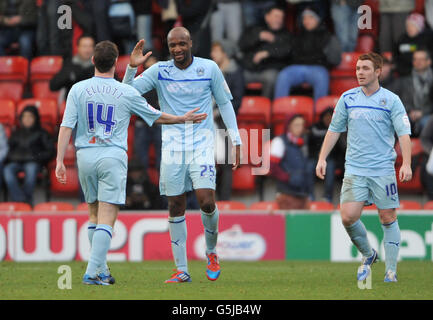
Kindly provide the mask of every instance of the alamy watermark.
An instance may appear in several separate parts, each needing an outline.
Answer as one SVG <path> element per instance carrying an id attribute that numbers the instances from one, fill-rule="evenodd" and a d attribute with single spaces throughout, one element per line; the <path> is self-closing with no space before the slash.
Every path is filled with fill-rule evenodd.
<path id="1" fill-rule="evenodd" d="M 357 12 L 360 16 L 358 19 L 358 27 L 360 30 L 367 29 L 372 29 L 372 11 L 370 6 L 366 5 L 361 5 L 360 7 L 359 5 Z"/>
<path id="2" fill-rule="evenodd" d="M 357 285 L 360 290 L 371 289 L 372 289 L 372 272 L 370 268 L 369 273 L 369 274 L 365 280 L 359 280 L 357 283 Z M 360 273 L 360 271 L 362 270 L 358 269 L 358 273 Z M 364 267 L 362 266 L 358 267 L 360 268 Z"/>
<path id="3" fill-rule="evenodd" d="M 68 290 L 72 289 L 72 271 L 70 266 L 66 265 L 62 265 L 58 267 L 57 273 L 62 275 L 58 278 L 57 285 L 60 290 L 63 290 L 68 289 Z"/>
<path id="4" fill-rule="evenodd" d="M 57 21 L 57 27 L 62 30 L 67 29 L 72 29 L 72 10 L 70 6 L 66 5 L 61 5 L 60 7 L 59 5 L 57 12 L 60 16 Z"/>

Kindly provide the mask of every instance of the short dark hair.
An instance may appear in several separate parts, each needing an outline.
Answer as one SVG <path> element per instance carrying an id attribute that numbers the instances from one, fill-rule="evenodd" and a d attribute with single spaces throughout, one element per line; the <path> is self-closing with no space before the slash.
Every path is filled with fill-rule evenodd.
<path id="1" fill-rule="evenodd" d="M 383 57 L 380 55 L 374 52 L 370 52 L 370 53 L 360 55 L 358 59 L 359 60 L 369 60 L 373 63 L 374 69 L 374 70 L 381 69 L 382 69 L 383 63 Z"/>
<path id="2" fill-rule="evenodd" d="M 277 5 L 273 5 L 269 7 L 265 9 L 265 10 L 264 14 L 266 15 L 272 11 L 273 10 L 279 10 L 283 12 L 285 15 L 285 9 L 282 7 Z"/>
<path id="3" fill-rule="evenodd" d="M 79 45 L 81 40 L 85 38 L 90 38 L 94 41 L 95 41 L 93 37 L 94 36 L 92 36 L 88 34 L 83 34 L 80 36 L 79 37 L 76 42 L 77 45 Z"/>
<path id="4" fill-rule="evenodd" d="M 98 43 L 95 48 L 94 55 L 94 63 L 97 70 L 102 73 L 108 72 L 114 65 L 116 60 L 119 55 L 117 45 L 110 41 L 106 40 Z"/>
<path id="5" fill-rule="evenodd" d="M 416 52 L 424 52 L 426 55 L 427 60 L 431 60 L 431 55 L 427 48 L 424 46 L 418 48 L 412 53 L 414 54 Z"/>

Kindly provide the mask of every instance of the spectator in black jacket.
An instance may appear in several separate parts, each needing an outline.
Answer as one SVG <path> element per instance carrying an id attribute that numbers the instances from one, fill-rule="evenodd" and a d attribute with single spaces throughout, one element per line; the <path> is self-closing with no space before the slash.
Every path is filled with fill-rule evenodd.
<path id="1" fill-rule="evenodd" d="M 406 20 L 406 31 L 399 39 L 394 49 L 393 56 L 396 66 L 397 73 L 401 76 L 405 76 L 410 75 L 413 66 L 412 63 L 412 58 L 414 51 L 424 48 L 428 50 L 431 55 L 432 52 L 433 36 L 430 30 L 426 30 L 424 17 L 418 13 L 412 13 Z"/>
<path id="2" fill-rule="evenodd" d="M 312 8 L 307 7 L 302 13 L 302 25 L 301 32 L 295 37 L 293 42 L 291 59 L 292 65 L 285 68 L 279 73 L 275 86 L 275 98 L 283 97 L 290 95 L 291 88 L 306 83 L 310 84 L 313 88 L 313 95 L 315 100 L 323 96 L 328 95 L 329 87 L 329 75 L 328 68 L 339 64 L 341 60 L 341 47 L 336 37 L 329 32 L 321 22 L 319 14 Z"/>
<path id="3" fill-rule="evenodd" d="M 243 72 L 236 62 L 233 58 L 235 54 L 236 50 L 235 44 L 228 40 L 221 40 L 212 43 L 211 56 L 223 73 L 228 86 L 232 94 L 233 98 L 232 102 L 235 113 L 237 114 L 241 104 L 244 93 L 245 87 Z M 216 152 L 217 172 L 217 194 L 219 200 L 230 200 L 232 188 L 232 173 L 233 175 L 232 164 L 229 160 L 229 153 L 233 148 L 230 142 L 225 139 L 225 135 L 220 135 L 221 131 L 217 131 L 217 141 L 221 142 L 217 144 Z M 218 109 L 215 105 L 214 112 L 215 127 L 219 129 L 226 129 Z"/>
<path id="4" fill-rule="evenodd" d="M 72 58 L 64 60 L 62 68 L 50 81 L 50 90 L 55 91 L 59 90 L 62 88 L 66 88 L 66 96 L 73 85 L 78 82 L 92 77 L 94 73 L 94 66 L 91 60 L 94 50 L 94 40 L 92 37 L 84 35 L 79 38 L 77 42 L 77 54 Z"/>
<path id="5" fill-rule="evenodd" d="M 13 131 L 9 139 L 9 150 L 6 161 L 7 163 L 4 168 L 4 177 L 8 190 L 11 201 L 18 202 L 26 202 L 33 205 L 33 194 L 38 172 L 40 171 L 42 166 L 46 164 L 55 154 L 54 142 L 48 132 L 41 128 L 40 120 L 38 111 L 35 106 L 28 106 L 21 112 L 19 120 L 20 124 L 19 128 Z M 24 171 L 25 175 L 23 187 L 20 184 L 17 175 L 20 171 Z"/>
<path id="6" fill-rule="evenodd" d="M 290 54 L 291 42 L 291 34 L 285 29 L 284 22 L 284 10 L 279 7 L 272 6 L 265 13 L 265 25 L 254 26 L 246 29 L 243 33 L 238 44 L 243 54 L 242 60 L 244 68 L 245 83 L 258 82 L 262 82 L 262 95 L 272 99 L 274 89 L 275 81 L 279 71 L 287 64 L 287 58 Z"/>
<path id="7" fill-rule="evenodd" d="M 193 41 L 193 54 L 200 57 L 209 58 L 210 54 L 211 41 L 210 24 L 210 20 L 213 7 L 211 6 L 213 1 L 193 0 L 175 0 L 178 13 L 181 15 L 183 26 L 190 31 L 191 37 Z"/>

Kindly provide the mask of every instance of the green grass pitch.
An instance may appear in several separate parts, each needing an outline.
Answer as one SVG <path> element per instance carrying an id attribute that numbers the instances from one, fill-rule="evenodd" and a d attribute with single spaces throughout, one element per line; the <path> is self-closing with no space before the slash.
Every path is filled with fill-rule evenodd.
<path id="1" fill-rule="evenodd" d="M 279 300 L 298 299 L 433 299 L 433 263 L 426 261 L 408 261 L 400 262 L 398 271 L 399 283 L 384 283 L 384 262 L 374 264 L 372 271 L 372 289 L 359 290 L 356 279 L 357 263 L 342 263 L 299 261 L 221 262 L 222 272 L 220 278 L 215 283 L 206 279 L 204 261 L 189 261 L 189 267 L 193 282 L 181 284 L 163 284 L 172 272 L 173 263 L 169 261 L 147 261 L 139 263 L 109 263 L 117 282 L 114 286 L 87 286 L 80 283 L 87 264 L 83 262 L 49 263 L 30 263 L 0 262 L 0 299 L 128 299 L 163 300 L 167 299 L 180 300 L 245 300 L 275 299 Z M 61 275 L 56 272 L 61 264 L 69 265 L 72 270 L 72 289 L 60 290 L 57 285 L 58 279 Z"/>

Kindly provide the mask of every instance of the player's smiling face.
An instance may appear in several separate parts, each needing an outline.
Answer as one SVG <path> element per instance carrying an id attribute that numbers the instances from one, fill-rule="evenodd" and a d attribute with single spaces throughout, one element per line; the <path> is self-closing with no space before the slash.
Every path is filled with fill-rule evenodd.
<path id="1" fill-rule="evenodd" d="M 192 54 L 191 55 L 192 42 L 190 38 L 186 35 L 182 33 L 173 33 L 168 39 L 168 45 L 169 51 L 174 60 L 177 65 L 183 66 L 188 65 L 191 60 Z"/>
<path id="2" fill-rule="evenodd" d="M 368 86 L 377 81 L 380 74 L 380 69 L 378 69 L 374 70 L 374 66 L 372 61 L 368 60 L 359 60 L 357 61 L 356 70 L 356 74 L 358 82 L 360 86 Z"/>

